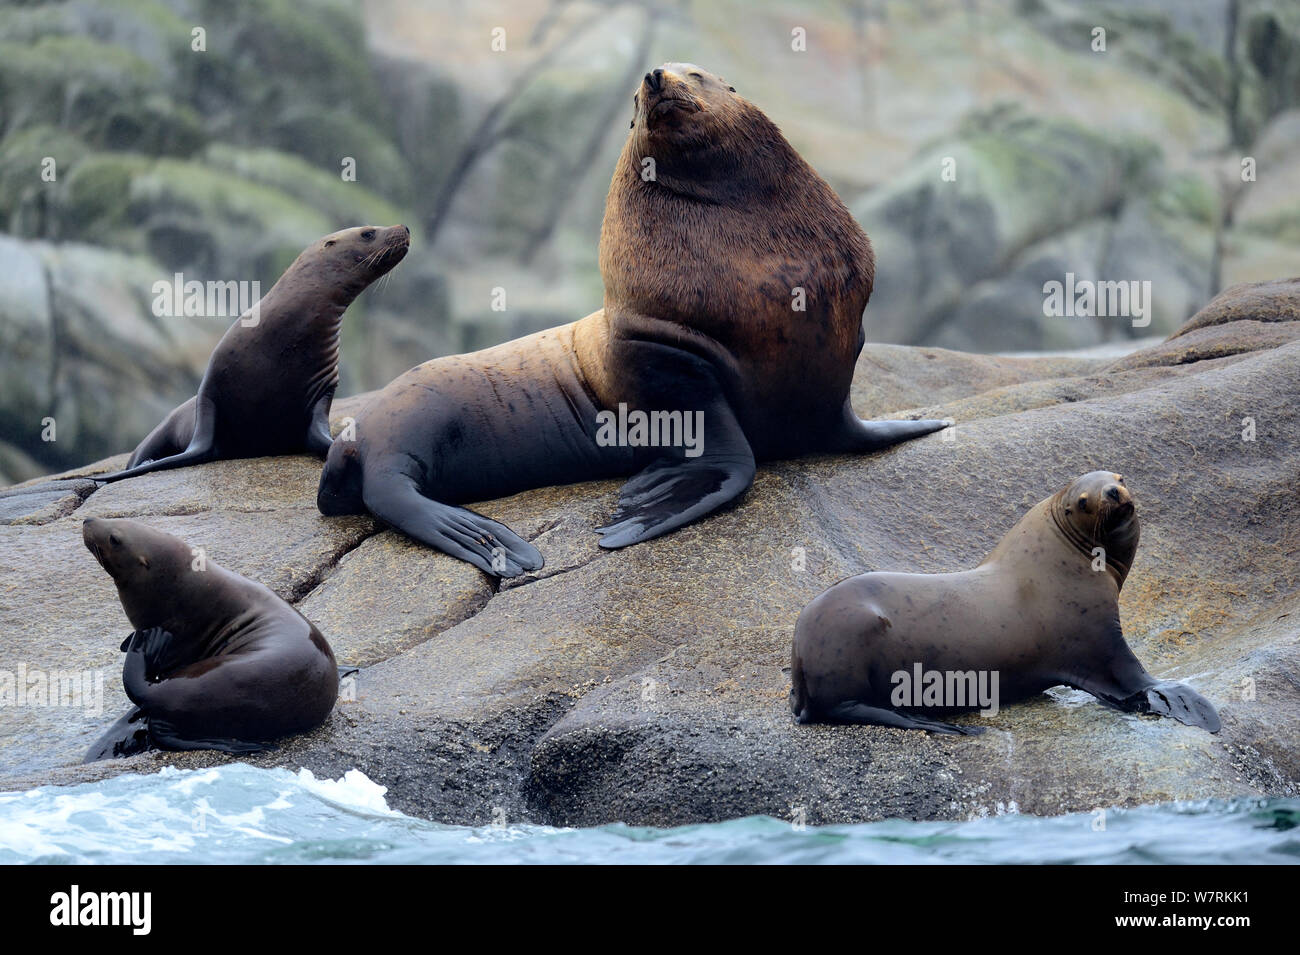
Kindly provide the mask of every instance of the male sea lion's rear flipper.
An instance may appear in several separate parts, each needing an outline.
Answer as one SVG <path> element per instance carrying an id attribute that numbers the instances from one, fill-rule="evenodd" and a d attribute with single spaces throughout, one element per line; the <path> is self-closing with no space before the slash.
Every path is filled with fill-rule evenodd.
<path id="1" fill-rule="evenodd" d="M 423 496 L 409 476 L 389 472 L 381 476 L 367 473 L 362 498 L 368 510 L 377 517 L 416 540 L 459 559 L 469 562 L 487 573 L 500 577 L 513 577 L 542 568 L 544 561 L 539 551 L 504 525 L 466 509 L 445 504 Z"/>
<path id="2" fill-rule="evenodd" d="M 984 733 L 984 728 L 947 723 L 917 714 L 905 713 L 885 708 L 876 707 L 854 701 L 846 701 L 835 705 L 828 713 L 828 718 L 835 722 L 876 725 L 904 729 L 914 729 L 948 735 L 977 735 Z"/>
<path id="3" fill-rule="evenodd" d="M 944 419 L 897 420 L 883 420 L 869 421 L 858 418 L 846 401 L 845 416 L 832 449 L 852 453 L 869 453 L 951 427 L 952 422 Z"/>
<path id="4" fill-rule="evenodd" d="M 88 763 L 104 759 L 123 758 L 147 751 L 150 747 L 148 721 L 139 707 L 134 706 L 111 726 L 88 750 L 82 763 Z"/>
<path id="5" fill-rule="evenodd" d="M 149 736 L 152 743 L 162 749 L 175 750 L 214 750 L 239 755 L 276 750 L 274 743 L 224 738 L 206 739 L 190 739 L 183 736 L 168 722 L 155 717 L 149 720 Z"/>
<path id="6" fill-rule="evenodd" d="M 149 473 L 207 462 L 215 458 L 215 433 L 216 415 L 215 404 L 200 393 L 196 400 L 194 434 L 185 450 L 178 454 L 145 463 L 106 475 L 89 475 L 90 479 L 102 483 L 112 482 Z"/>
<path id="7" fill-rule="evenodd" d="M 1221 728 L 1221 721 L 1213 705 L 1198 693 L 1186 685 L 1168 681 L 1160 681 L 1144 691 L 1138 706 L 1139 710 L 1173 718 L 1189 726 L 1201 727 L 1212 733 L 1217 733 Z"/>

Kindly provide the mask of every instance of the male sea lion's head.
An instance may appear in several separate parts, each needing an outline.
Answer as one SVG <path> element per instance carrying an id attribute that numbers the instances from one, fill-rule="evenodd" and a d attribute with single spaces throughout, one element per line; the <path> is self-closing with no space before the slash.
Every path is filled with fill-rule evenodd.
<path id="1" fill-rule="evenodd" d="M 1141 532 L 1134 500 L 1121 475 L 1107 471 L 1095 471 L 1080 476 L 1055 497 L 1054 517 L 1070 538 L 1090 552 L 1094 548 L 1102 548 L 1107 563 L 1117 574 L 1121 584 L 1131 566 Z"/>
<path id="2" fill-rule="evenodd" d="M 173 603 L 184 598 L 176 589 L 177 580 L 192 571 L 194 556 L 190 546 L 177 538 L 137 521 L 126 519 L 88 518 L 83 523 L 83 540 L 87 548 L 115 582 L 128 617 L 137 628 L 151 626 L 169 618 Z"/>
<path id="3" fill-rule="evenodd" d="M 635 95 L 628 156 L 635 164 L 634 170 L 643 180 L 691 197 L 718 202 L 741 198 L 750 199 L 778 190 L 798 157 L 775 125 L 758 108 L 738 94 L 725 80 L 696 65 L 686 63 L 667 63 L 645 75 Z"/>
<path id="4" fill-rule="evenodd" d="M 403 224 L 388 227 L 360 226 L 339 231 L 326 236 L 306 248 L 286 273 L 310 282 L 314 288 L 332 290 L 331 297 L 348 303 L 373 282 L 391 270 L 405 257 L 410 245 L 410 229 Z"/>

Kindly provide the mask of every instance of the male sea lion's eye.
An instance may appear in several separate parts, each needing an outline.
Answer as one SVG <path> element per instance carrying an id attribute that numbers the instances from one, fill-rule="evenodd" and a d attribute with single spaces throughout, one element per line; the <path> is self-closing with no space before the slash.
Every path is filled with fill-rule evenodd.
<path id="1" fill-rule="evenodd" d="M 363 232 L 361 236 L 363 239 L 368 241 L 374 238 L 376 232 L 372 229 Z"/>
<path id="2" fill-rule="evenodd" d="M 112 546 L 120 546 L 121 542 L 119 538 L 115 534 L 110 534 L 109 541 Z"/>
<path id="3" fill-rule="evenodd" d="M 324 242 L 324 248 L 329 248 L 335 244 L 336 240 L 331 239 Z"/>
<path id="4" fill-rule="evenodd" d="M 729 86 L 728 89 L 731 92 L 736 92 L 736 88 L 733 86 Z"/>
<path id="5" fill-rule="evenodd" d="M 688 75 L 696 79 L 702 80 L 703 78 L 702 74 L 696 72 L 692 72 Z"/>

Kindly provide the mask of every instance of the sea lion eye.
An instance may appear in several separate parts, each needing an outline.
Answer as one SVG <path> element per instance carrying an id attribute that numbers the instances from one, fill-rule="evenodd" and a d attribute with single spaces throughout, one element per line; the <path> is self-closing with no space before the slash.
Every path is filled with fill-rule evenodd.
<path id="1" fill-rule="evenodd" d="M 325 241 L 324 245 L 325 249 L 335 245 L 336 240 L 330 239 Z"/>
<path id="2" fill-rule="evenodd" d="M 728 91 L 732 92 L 736 92 L 736 88 L 733 86 L 728 86 Z"/>
<path id="3" fill-rule="evenodd" d="M 363 239 L 368 241 L 374 238 L 375 234 L 375 230 L 371 229 L 365 231 L 360 235 Z"/>
<path id="4" fill-rule="evenodd" d="M 109 543 L 113 546 L 120 546 L 121 542 L 118 536 L 114 534 L 110 534 Z"/>
<path id="5" fill-rule="evenodd" d="M 692 72 L 688 75 L 698 80 L 702 80 L 703 78 L 702 74 L 696 72 Z"/>
<path id="6" fill-rule="evenodd" d="M 1084 494 L 1078 498 L 1078 508 L 1087 514 L 1088 495 Z"/>

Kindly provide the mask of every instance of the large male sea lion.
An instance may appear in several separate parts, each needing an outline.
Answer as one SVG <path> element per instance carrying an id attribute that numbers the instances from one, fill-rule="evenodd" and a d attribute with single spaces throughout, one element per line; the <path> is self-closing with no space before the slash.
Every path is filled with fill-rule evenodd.
<path id="1" fill-rule="evenodd" d="M 1085 690 L 1107 705 L 1124 711 L 1159 714 L 1217 733 L 1221 723 L 1213 706 L 1188 686 L 1151 677 L 1124 642 L 1117 600 L 1138 545 L 1139 524 L 1132 496 L 1119 475 L 1096 470 L 1031 508 L 975 570 L 945 574 L 869 573 L 843 580 L 814 599 L 800 614 L 793 639 L 791 705 L 798 722 L 850 722 L 953 733 L 981 732 L 980 728 L 937 721 L 934 716 L 1014 702 L 1061 684 Z M 974 690 L 991 685 L 996 691 L 994 700 L 976 700 Z"/>
<path id="2" fill-rule="evenodd" d="M 509 529 L 455 504 L 498 497 L 534 487 L 633 474 L 608 525 L 600 529 L 602 547 L 619 548 L 667 533 L 716 510 L 741 495 L 753 481 L 756 461 L 816 452 L 868 452 L 945 427 L 941 420 L 862 422 L 847 400 L 855 363 L 865 339 L 861 319 L 872 289 L 874 263 L 870 242 L 835 193 L 800 157 L 766 116 L 717 77 L 689 64 L 669 64 L 646 75 L 634 99 L 635 117 L 608 193 L 600 246 L 605 307 L 584 319 L 479 352 L 426 362 L 391 382 L 357 416 L 355 441 L 335 441 L 322 476 L 317 502 L 323 514 L 369 512 L 424 543 L 504 577 L 542 566 L 541 554 Z"/>
<path id="3" fill-rule="evenodd" d="M 134 707 L 90 749 L 86 761 L 134 754 L 152 746 L 167 749 L 212 749 L 242 754 L 268 748 L 276 739 L 314 729 L 326 719 L 336 701 L 339 675 L 331 648 L 318 629 L 267 588 L 206 560 L 198 561 L 189 544 L 134 520 L 90 518 L 83 523 L 83 542 L 115 582 L 124 611 L 135 630 L 121 645 L 126 654 L 122 681 Z"/>
<path id="4" fill-rule="evenodd" d="M 111 481 L 212 460 L 308 452 L 324 457 L 331 443 L 328 415 L 338 380 L 339 335 L 344 311 L 367 286 L 391 270 L 408 252 L 410 233 L 405 225 L 386 227 L 361 226 L 330 234 L 304 250 L 257 305 L 234 322 L 215 347 L 196 396 L 174 409 L 135 449 L 125 470 L 93 479 Z"/>

